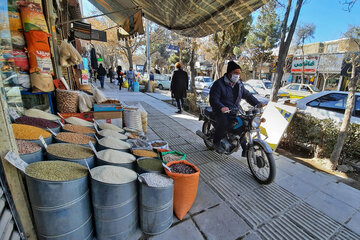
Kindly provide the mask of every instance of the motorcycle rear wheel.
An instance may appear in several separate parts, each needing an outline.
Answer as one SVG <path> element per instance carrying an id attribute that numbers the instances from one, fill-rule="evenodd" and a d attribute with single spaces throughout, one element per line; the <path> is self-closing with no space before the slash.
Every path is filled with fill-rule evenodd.
<path id="1" fill-rule="evenodd" d="M 261 184 L 270 184 L 274 179 L 276 175 L 276 167 L 274 158 L 272 153 L 267 153 L 261 144 L 254 142 L 254 152 L 255 150 L 256 159 L 253 159 L 252 153 L 251 149 L 248 149 L 247 154 L 247 159 L 248 165 L 253 176 L 254 176 L 255 180 Z"/>
<path id="2" fill-rule="evenodd" d="M 202 130 L 203 134 L 204 134 L 209 137 L 210 135 L 211 129 L 212 131 L 212 126 L 210 121 L 206 121 L 203 123 Z M 213 143 L 211 137 L 209 140 L 205 140 L 204 138 L 204 142 L 206 146 L 209 150 L 213 150 L 214 148 Z"/>

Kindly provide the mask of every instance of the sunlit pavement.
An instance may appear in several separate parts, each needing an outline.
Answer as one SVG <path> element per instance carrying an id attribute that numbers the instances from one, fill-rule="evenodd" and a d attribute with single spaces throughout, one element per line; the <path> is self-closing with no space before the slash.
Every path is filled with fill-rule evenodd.
<path id="1" fill-rule="evenodd" d="M 186 153 L 188 161 L 193 163 L 200 168 L 200 180 L 197 198 L 187 216 L 181 222 L 174 217 L 174 223 L 171 228 L 164 233 L 156 236 L 148 237 L 152 239 L 248 239 L 353 239 L 360 240 L 360 191 L 342 183 L 338 183 L 337 177 L 314 170 L 280 155 L 276 155 L 277 173 L 275 182 L 267 186 L 261 186 L 253 179 L 247 166 L 246 159 L 240 157 L 240 152 L 230 156 L 220 155 L 206 149 L 202 140 L 194 132 L 202 128 L 202 122 L 189 113 L 176 114 L 177 108 L 160 100 L 159 93 L 149 94 L 129 92 L 125 90 L 120 91 L 113 84 L 107 83 L 104 91 L 107 97 L 112 97 L 129 104 L 141 103 L 148 113 L 148 131 L 147 135 L 150 140 L 162 139 L 168 142 L 171 149 Z M 143 234 L 138 230 L 131 239 L 139 239 Z"/>

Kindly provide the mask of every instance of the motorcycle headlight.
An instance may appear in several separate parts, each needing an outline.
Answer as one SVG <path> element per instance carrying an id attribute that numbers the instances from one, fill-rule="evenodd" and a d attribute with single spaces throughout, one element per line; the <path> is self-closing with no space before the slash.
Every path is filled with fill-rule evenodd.
<path id="1" fill-rule="evenodd" d="M 258 128 L 259 127 L 261 122 L 261 118 L 257 116 L 258 117 L 256 117 L 252 120 L 252 124 L 251 122 L 253 128 Z"/>

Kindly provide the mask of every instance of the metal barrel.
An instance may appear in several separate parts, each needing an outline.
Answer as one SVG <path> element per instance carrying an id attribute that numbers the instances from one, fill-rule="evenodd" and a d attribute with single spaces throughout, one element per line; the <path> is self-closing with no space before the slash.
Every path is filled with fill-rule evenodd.
<path id="1" fill-rule="evenodd" d="M 129 154 L 130 150 L 131 149 L 118 149 L 109 147 L 102 145 L 99 143 L 98 144 L 98 149 L 99 151 L 109 149 L 117 150 L 119 151 L 128 152 Z"/>
<path id="2" fill-rule="evenodd" d="M 20 158 L 23 160 L 27 163 L 30 164 L 35 162 L 42 161 L 43 159 L 43 154 L 42 149 L 39 149 L 39 150 L 33 153 L 26 154 L 22 154 L 21 153 Z"/>
<path id="3" fill-rule="evenodd" d="M 93 235 L 92 218 L 89 187 L 88 184 L 88 176 L 85 176 L 79 179 L 68 181 L 61 181 L 57 182 L 53 181 L 40 180 L 26 175 L 26 179 L 31 205 L 36 227 L 37 234 L 39 240 L 73 240 L 92 239 Z"/>
<path id="4" fill-rule="evenodd" d="M 123 167 L 136 171 L 136 159 L 134 156 L 134 160 L 133 162 L 125 163 L 118 163 L 106 161 L 105 160 L 98 157 L 96 157 L 96 164 L 97 166 L 108 165 Z M 100 156 L 101 152 L 97 152 L 99 153 L 98 156 Z M 105 151 L 107 150 L 102 150 Z"/>
<path id="5" fill-rule="evenodd" d="M 50 128 L 53 132 L 57 134 L 58 133 L 61 131 L 61 126 L 54 128 Z M 47 130 L 46 128 L 45 130 Z"/>
<path id="6" fill-rule="evenodd" d="M 41 146 L 43 152 L 44 150 L 45 152 L 45 148 L 39 139 L 34 139 L 36 140 L 27 140 L 25 141 L 30 141 L 35 143 Z M 52 144 L 53 140 L 52 134 L 50 137 L 46 138 L 44 138 L 45 143 L 48 145 Z"/>
<path id="7" fill-rule="evenodd" d="M 143 232 L 150 235 L 154 235 L 159 234 L 167 230 L 172 225 L 173 221 L 173 183 L 169 186 L 165 187 L 151 187 L 140 181 L 139 182 L 139 202 L 140 222 L 140 226 Z M 141 174 L 141 176 L 145 174 Z"/>
<path id="8" fill-rule="evenodd" d="M 136 170 L 138 174 L 149 173 L 157 173 L 159 174 L 164 173 L 164 169 L 163 168 L 159 171 L 156 171 L 142 168 L 139 164 L 139 162 L 145 159 L 154 159 L 159 161 L 160 162 L 162 161 L 159 159 L 147 157 L 141 157 L 136 160 L 137 163 L 136 166 L 137 167 Z"/>
<path id="9" fill-rule="evenodd" d="M 110 184 L 98 181 L 92 178 L 91 183 L 92 201 L 95 221 L 96 235 L 97 240 L 110 240 L 114 239 L 119 240 L 127 239 L 136 229 L 138 225 L 138 211 L 137 188 L 137 180 L 123 184 Z"/>
<path id="10" fill-rule="evenodd" d="M 80 144 L 68 142 L 60 140 L 55 137 L 54 140 L 55 143 L 61 143 L 74 144 L 83 146 L 88 147 L 89 147 L 89 144 Z M 94 143 L 94 146 L 96 146 L 96 143 Z"/>
<path id="11" fill-rule="evenodd" d="M 87 165 L 88 163 L 90 169 L 95 167 L 95 157 L 93 156 L 88 158 L 78 159 L 65 158 L 57 156 L 47 152 L 47 159 L 50 160 L 59 160 L 72 162 L 80 164 L 86 167 L 87 166 L 85 162 L 86 159 Z"/>
<path id="12" fill-rule="evenodd" d="M 82 134 L 90 136 L 94 138 L 95 138 L 95 135 L 97 134 L 93 133 L 79 133 L 77 134 Z M 63 133 L 64 132 L 76 133 L 78 132 L 74 132 L 66 130 L 62 128 Z"/>

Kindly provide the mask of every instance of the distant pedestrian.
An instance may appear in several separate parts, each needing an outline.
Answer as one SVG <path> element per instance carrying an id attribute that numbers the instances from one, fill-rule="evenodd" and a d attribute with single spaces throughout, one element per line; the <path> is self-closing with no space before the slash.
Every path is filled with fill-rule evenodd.
<path id="1" fill-rule="evenodd" d="M 123 81 L 123 77 L 122 68 L 121 66 L 117 66 L 117 72 L 116 70 L 117 74 L 117 78 L 119 83 L 119 90 L 121 90 L 122 85 Z"/>
<path id="2" fill-rule="evenodd" d="M 99 79 L 101 84 L 101 88 L 104 88 L 104 83 L 106 74 L 106 70 L 105 69 L 102 65 L 103 64 L 100 64 L 98 70 L 97 69 L 98 79 Z"/>
<path id="3" fill-rule="evenodd" d="M 111 66 L 108 71 L 108 76 L 110 79 L 110 83 L 114 82 L 113 81 L 113 79 L 114 75 L 113 70 Z"/>
<path id="4" fill-rule="evenodd" d="M 129 86 L 128 90 L 129 92 L 131 88 L 132 92 L 134 90 L 133 85 L 134 80 L 135 82 L 135 72 L 134 72 L 132 67 L 130 67 L 128 71 L 126 73 L 126 78 L 128 82 Z"/>
<path id="5" fill-rule="evenodd" d="M 178 110 L 176 113 L 180 113 L 182 112 L 183 104 L 183 98 L 187 98 L 186 97 L 188 86 L 188 75 L 186 72 L 181 69 L 181 63 L 177 62 L 175 65 L 176 70 L 173 73 L 171 81 L 171 88 L 170 86 L 172 96 L 176 99 Z"/>

